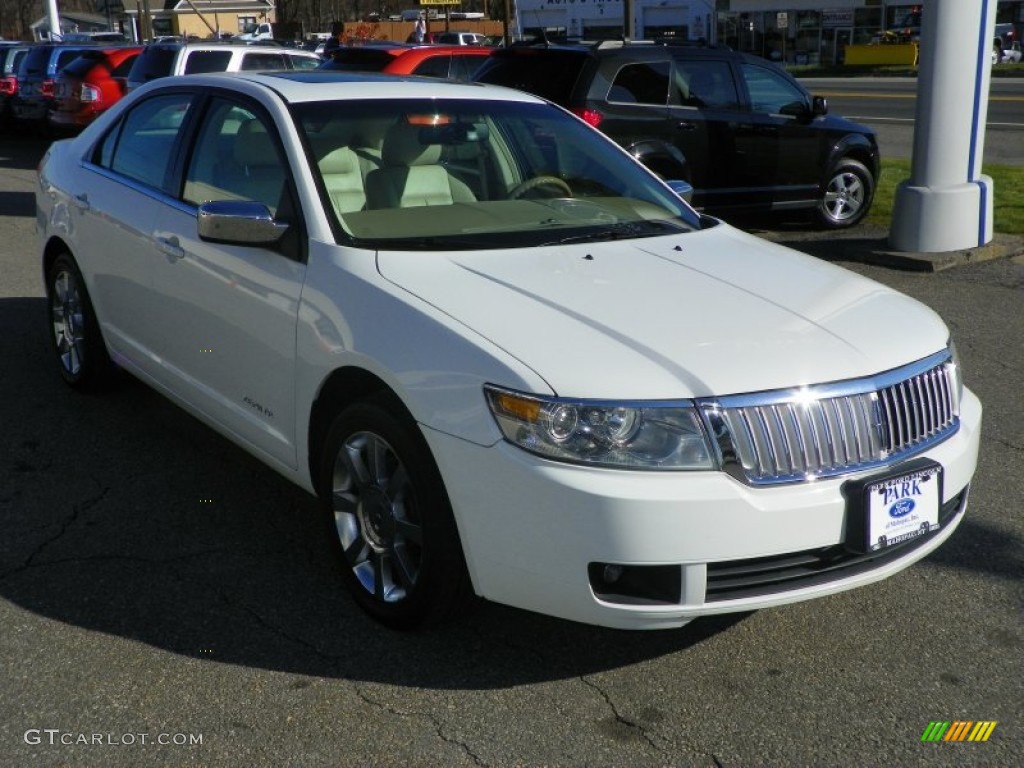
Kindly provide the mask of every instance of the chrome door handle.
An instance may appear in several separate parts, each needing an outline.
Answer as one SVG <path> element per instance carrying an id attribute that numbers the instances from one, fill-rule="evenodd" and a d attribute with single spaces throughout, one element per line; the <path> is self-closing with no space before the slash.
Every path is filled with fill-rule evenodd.
<path id="1" fill-rule="evenodd" d="M 185 251 L 180 245 L 177 237 L 172 236 L 167 238 L 161 237 L 156 237 L 155 240 L 158 250 L 166 256 L 169 262 L 175 262 L 185 257 Z"/>

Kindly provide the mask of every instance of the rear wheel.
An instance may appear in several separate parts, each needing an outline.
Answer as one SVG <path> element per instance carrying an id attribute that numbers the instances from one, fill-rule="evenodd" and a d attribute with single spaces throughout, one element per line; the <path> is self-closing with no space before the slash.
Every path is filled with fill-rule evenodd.
<path id="1" fill-rule="evenodd" d="M 853 226 L 860 222 L 867 213 L 873 198 L 875 181 L 870 171 L 861 163 L 850 158 L 844 158 L 831 171 L 824 186 L 823 196 L 816 209 L 816 218 L 823 227 L 831 229 L 840 229 Z"/>
<path id="2" fill-rule="evenodd" d="M 378 396 L 350 405 L 335 418 L 329 430 L 321 465 L 321 489 L 329 529 L 347 586 L 357 603 L 374 618 L 392 628 L 405 629 L 441 623 L 460 614 L 471 604 L 473 596 L 452 511 L 442 481 L 422 434 L 392 398 Z"/>
<path id="3" fill-rule="evenodd" d="M 107 383 L 111 373 L 112 365 L 103 342 L 98 323 L 80 271 L 70 254 L 62 253 L 55 258 L 47 273 L 46 283 L 48 310 L 51 328 L 50 336 L 62 376 L 69 385 L 80 389 L 96 388 Z"/>

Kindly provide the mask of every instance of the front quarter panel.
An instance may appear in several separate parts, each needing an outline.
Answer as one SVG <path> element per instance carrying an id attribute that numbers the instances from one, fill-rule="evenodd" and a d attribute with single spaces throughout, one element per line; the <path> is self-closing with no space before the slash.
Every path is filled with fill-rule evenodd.
<path id="1" fill-rule="evenodd" d="M 823 167 L 826 172 L 844 158 L 851 157 L 864 164 L 871 172 L 876 181 L 880 171 L 880 154 L 878 148 L 877 141 L 873 135 L 854 132 L 847 132 L 841 134 L 830 143 L 827 160 Z M 835 136 L 837 132 L 833 128 L 831 135 Z M 827 115 L 823 120 L 829 120 Z"/>
<path id="2" fill-rule="evenodd" d="M 308 413 L 330 373 L 350 366 L 370 372 L 394 391 L 417 421 L 429 427 L 485 446 L 502 438 L 488 410 L 482 388 L 488 382 L 532 392 L 551 393 L 549 385 L 530 368 L 445 313 L 382 278 L 377 271 L 375 252 L 311 241 L 306 284 L 301 301 L 297 343 L 298 413 Z"/>

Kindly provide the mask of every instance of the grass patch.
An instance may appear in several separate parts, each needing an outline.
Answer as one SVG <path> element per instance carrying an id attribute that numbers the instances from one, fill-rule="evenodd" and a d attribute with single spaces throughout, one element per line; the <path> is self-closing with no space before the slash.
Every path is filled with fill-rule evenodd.
<path id="1" fill-rule="evenodd" d="M 993 178 L 995 195 L 994 202 L 994 231 L 1003 234 L 1024 234 L 1024 167 L 993 165 L 985 165 L 982 172 Z M 891 224 L 896 185 L 910 177 L 911 161 L 904 159 L 883 159 L 873 204 L 866 222 L 888 228 Z"/>

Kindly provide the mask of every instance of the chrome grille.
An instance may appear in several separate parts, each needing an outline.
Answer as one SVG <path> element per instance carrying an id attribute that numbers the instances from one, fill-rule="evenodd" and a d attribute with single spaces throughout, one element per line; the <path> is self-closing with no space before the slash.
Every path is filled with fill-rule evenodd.
<path id="1" fill-rule="evenodd" d="M 798 389 L 729 397 L 700 403 L 705 422 L 717 444 L 723 467 L 741 480 L 754 484 L 791 482 L 855 472 L 921 451 L 953 433 L 959 427 L 958 370 L 948 351 L 906 367 L 872 378 Z"/>

